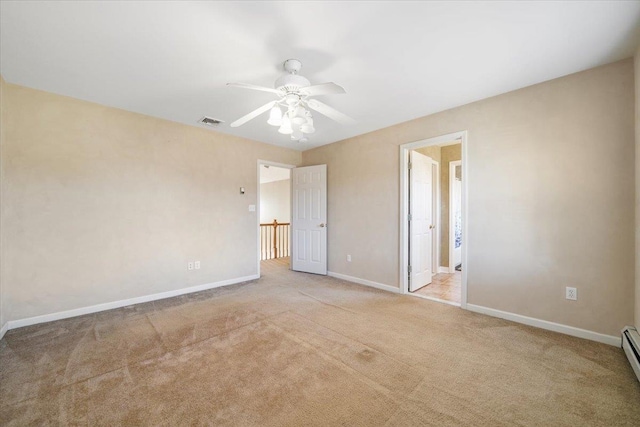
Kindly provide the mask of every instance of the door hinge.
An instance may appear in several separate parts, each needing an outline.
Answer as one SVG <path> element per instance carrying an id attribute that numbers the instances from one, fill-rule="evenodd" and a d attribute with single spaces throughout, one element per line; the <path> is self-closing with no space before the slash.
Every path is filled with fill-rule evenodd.
<path id="1" fill-rule="evenodd" d="M 408 221 L 411 221 L 412 219 L 411 213 L 410 215 L 409 213 L 407 217 Z"/>
<path id="2" fill-rule="evenodd" d="M 411 170 L 412 168 L 412 162 L 409 162 L 408 165 L 408 169 Z"/>
<path id="3" fill-rule="evenodd" d="M 412 270 L 412 269 L 411 265 L 408 265 L 408 273 L 411 274 Z"/>

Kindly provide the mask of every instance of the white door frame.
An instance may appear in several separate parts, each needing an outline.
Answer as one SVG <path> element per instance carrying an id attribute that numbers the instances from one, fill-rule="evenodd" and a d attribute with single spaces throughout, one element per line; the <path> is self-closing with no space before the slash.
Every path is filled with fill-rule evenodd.
<path id="1" fill-rule="evenodd" d="M 289 169 L 293 169 L 297 166 L 294 165 L 279 163 L 265 160 L 257 159 L 257 195 L 256 212 L 257 220 L 256 218 L 257 226 L 256 224 L 257 246 L 257 274 L 259 278 L 261 275 L 261 263 L 261 255 L 260 251 L 261 247 L 260 242 L 260 209 L 261 189 L 260 184 L 261 166 L 266 165 L 283 168 Z M 292 173 L 290 170 L 290 181 L 291 179 Z M 291 191 L 289 196 L 291 201 Z M 290 209 L 292 209 L 291 202 L 290 204 Z"/>
<path id="2" fill-rule="evenodd" d="M 436 175 L 433 181 L 435 190 L 433 191 L 435 202 L 433 203 L 433 207 L 435 214 L 433 215 L 435 227 L 433 235 L 435 244 L 433 251 L 435 261 L 432 269 L 434 275 L 440 273 L 440 256 L 441 248 L 440 250 L 441 232 L 441 211 L 440 168 L 440 163 L 432 158 L 432 165 L 435 166 Z"/>
<path id="3" fill-rule="evenodd" d="M 452 161 L 449 164 L 449 233 L 449 273 L 454 273 L 456 265 L 454 260 L 455 238 L 455 213 L 453 209 L 451 209 L 453 197 L 452 197 L 455 191 L 454 184 L 455 186 L 455 170 L 456 166 L 462 166 L 462 160 Z"/>
<path id="4" fill-rule="evenodd" d="M 400 264 L 399 268 L 401 292 L 405 294 L 409 293 L 408 289 L 409 235 L 408 219 L 409 207 L 409 190 L 408 169 L 409 151 L 429 146 L 439 145 L 456 140 L 460 140 L 462 145 L 462 171 L 463 177 L 468 177 L 467 142 L 467 131 L 463 131 L 403 144 L 400 147 L 400 232 Z M 468 244 L 463 244 L 462 249 L 462 263 L 461 308 L 467 308 L 467 280 L 469 265 L 467 261 L 467 250 Z M 463 234 L 466 243 L 469 242 L 468 214 L 467 210 L 468 198 L 468 179 L 462 179 L 462 200 Z"/>

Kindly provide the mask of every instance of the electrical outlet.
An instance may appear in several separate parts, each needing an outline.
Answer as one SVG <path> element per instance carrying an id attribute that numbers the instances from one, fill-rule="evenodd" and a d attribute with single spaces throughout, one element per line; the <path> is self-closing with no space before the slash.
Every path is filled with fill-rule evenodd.
<path id="1" fill-rule="evenodd" d="M 351 262 L 352 261 L 351 256 L 349 253 L 347 256 L 347 262 Z"/>
<path id="2" fill-rule="evenodd" d="M 566 287 L 566 299 L 569 300 L 577 300 L 577 288 L 573 287 Z"/>
<path id="3" fill-rule="evenodd" d="M 198 270 L 201 268 L 201 264 L 200 261 L 195 261 L 194 264 L 195 269 Z"/>
<path id="4" fill-rule="evenodd" d="M 188 262 L 188 269 L 189 271 L 194 270 L 194 263 L 192 262 Z"/>

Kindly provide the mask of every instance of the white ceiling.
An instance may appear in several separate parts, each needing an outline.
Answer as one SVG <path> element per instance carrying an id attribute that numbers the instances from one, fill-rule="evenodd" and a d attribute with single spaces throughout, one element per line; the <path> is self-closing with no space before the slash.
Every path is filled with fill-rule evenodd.
<path id="1" fill-rule="evenodd" d="M 261 184 L 278 181 L 290 179 L 290 169 L 271 166 L 261 165 L 260 172 L 260 182 Z"/>
<path id="2" fill-rule="evenodd" d="M 17 2 L 0 2 L 0 70 L 6 81 L 192 125 L 205 114 L 226 121 L 217 130 L 285 147 L 303 150 L 342 139 L 631 56 L 639 37 L 640 1 L 631 2 L 398 2 L 114 2 Z M 314 114 L 316 131 L 305 144 L 293 142 L 266 123 L 268 113 L 239 128 L 229 128 L 229 123 L 273 99 L 271 94 L 227 87 L 226 82 L 242 82 L 271 86 L 280 73 L 283 60 L 296 57 L 303 62 L 302 74 L 314 83 L 333 81 L 343 86 L 348 94 L 324 96 L 319 99 L 356 119 L 356 124 L 345 126 Z"/>

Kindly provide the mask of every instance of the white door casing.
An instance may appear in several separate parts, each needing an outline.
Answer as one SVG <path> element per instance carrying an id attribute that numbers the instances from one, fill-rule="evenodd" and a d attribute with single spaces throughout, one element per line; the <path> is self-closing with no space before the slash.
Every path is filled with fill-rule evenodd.
<path id="1" fill-rule="evenodd" d="M 440 257 L 440 229 L 441 225 L 440 216 L 440 191 L 439 162 L 432 159 L 432 169 L 433 173 L 432 180 L 432 224 L 434 224 L 434 228 L 432 230 L 432 275 L 439 273 Z"/>
<path id="2" fill-rule="evenodd" d="M 464 179 L 462 183 L 462 234 L 464 241 L 462 248 L 462 263 L 467 266 L 462 269 L 461 298 L 460 307 L 467 310 L 467 282 L 468 272 L 473 269 L 468 262 L 468 249 L 471 235 L 468 220 L 469 212 L 468 208 L 469 180 L 468 168 L 471 163 L 468 159 L 468 132 L 464 130 L 447 134 L 410 142 L 400 145 L 399 150 L 398 164 L 400 185 L 400 213 L 399 217 L 400 241 L 400 262 L 398 266 L 399 278 L 402 293 L 409 293 L 409 271 L 410 257 L 409 244 L 410 234 L 408 218 L 409 212 L 409 189 L 410 185 L 408 169 L 410 155 L 411 151 L 430 146 L 452 145 L 457 142 L 462 144 L 462 175 Z M 423 296 L 424 298 L 431 299 L 430 297 Z"/>
<path id="3" fill-rule="evenodd" d="M 433 189 L 432 184 L 432 160 L 428 157 L 412 150 L 410 156 L 411 167 L 410 172 L 410 260 L 411 271 L 409 291 L 414 291 L 431 283 L 432 279 L 432 244 L 433 226 L 432 205 L 433 201 L 432 194 Z"/>
<path id="4" fill-rule="evenodd" d="M 292 196 L 291 241 L 292 245 L 291 266 L 292 270 L 325 275 L 327 274 L 327 172 L 326 165 L 311 166 L 296 168 L 292 170 Z"/>
<path id="5" fill-rule="evenodd" d="M 457 215 L 462 209 L 462 179 L 465 179 L 460 173 L 461 180 L 456 180 L 456 169 L 462 167 L 462 161 L 453 161 L 449 164 L 450 170 L 449 175 L 449 195 L 450 193 L 449 202 L 449 273 L 455 273 L 455 267 L 462 262 L 462 245 L 464 240 L 464 236 L 462 236 L 462 242 L 460 246 L 456 247 L 456 233 Z"/>
<path id="6" fill-rule="evenodd" d="M 292 169 L 296 167 L 293 165 L 280 163 L 264 160 L 258 159 L 257 164 L 257 183 L 258 195 L 257 199 L 256 222 L 256 233 L 257 245 L 256 243 L 257 254 L 256 258 L 257 262 L 257 267 L 258 277 L 260 277 L 261 271 L 261 246 L 260 217 L 261 207 L 260 186 L 261 182 L 262 166 L 266 165 L 293 170 Z M 291 180 L 291 172 L 289 176 Z"/>

